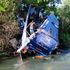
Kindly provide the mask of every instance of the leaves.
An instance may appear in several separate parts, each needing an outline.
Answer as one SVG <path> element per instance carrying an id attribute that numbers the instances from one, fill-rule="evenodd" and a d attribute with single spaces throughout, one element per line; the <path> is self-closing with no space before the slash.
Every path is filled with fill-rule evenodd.
<path id="1" fill-rule="evenodd" d="M 5 11 L 5 8 L 0 5 L 0 12 L 3 11 Z"/>
<path id="2" fill-rule="evenodd" d="M 6 11 L 6 7 L 7 9 L 9 5 L 9 0 L 0 0 L 0 11 Z"/>
<path id="3" fill-rule="evenodd" d="M 70 30 L 70 6 L 65 4 L 66 5 L 62 7 L 58 9 L 57 8 L 57 12 L 61 18 L 60 21 L 61 19 L 60 28 L 60 32 L 59 35 L 60 33 L 60 38 L 66 43 L 70 41 L 70 32 L 69 34 Z M 61 28 L 61 26 L 62 26 L 62 27 Z"/>

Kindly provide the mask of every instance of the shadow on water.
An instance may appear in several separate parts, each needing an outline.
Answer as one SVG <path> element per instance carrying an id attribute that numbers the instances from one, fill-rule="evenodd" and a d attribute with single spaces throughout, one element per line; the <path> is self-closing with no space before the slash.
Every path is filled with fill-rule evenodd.
<path id="1" fill-rule="evenodd" d="M 70 70 L 70 53 L 68 53 L 64 55 L 55 55 L 54 57 L 50 56 L 49 55 L 48 60 L 42 59 L 36 59 L 32 57 L 32 58 L 23 59 L 23 60 L 19 58 L 14 58 L 6 60 L 1 63 L 0 64 L 0 70 Z"/>

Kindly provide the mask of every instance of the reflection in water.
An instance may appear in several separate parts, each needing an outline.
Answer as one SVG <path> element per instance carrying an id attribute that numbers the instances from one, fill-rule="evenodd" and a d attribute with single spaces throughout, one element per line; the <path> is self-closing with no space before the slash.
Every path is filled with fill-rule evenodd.
<path id="1" fill-rule="evenodd" d="M 0 70 L 70 70 L 70 53 L 65 55 L 59 56 L 57 56 L 53 58 L 49 57 L 51 59 L 46 60 L 42 59 L 34 59 L 30 58 L 23 60 L 23 62 L 21 65 L 20 61 L 21 63 L 21 59 L 19 62 L 18 58 L 15 58 L 9 59 L 0 63 Z"/>

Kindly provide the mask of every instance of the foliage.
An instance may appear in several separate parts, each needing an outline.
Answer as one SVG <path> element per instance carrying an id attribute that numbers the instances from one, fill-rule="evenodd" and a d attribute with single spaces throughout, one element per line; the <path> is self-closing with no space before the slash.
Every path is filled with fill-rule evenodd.
<path id="1" fill-rule="evenodd" d="M 14 20 L 15 18 L 15 14 L 17 7 L 18 3 L 17 0 L 0 0 L 0 16 L 1 14 L 7 16 L 9 20 Z"/>
<path id="2" fill-rule="evenodd" d="M 69 7 L 70 5 L 70 0 L 64 0 L 64 6 L 68 5 Z"/>
<path id="3" fill-rule="evenodd" d="M 62 7 L 58 9 L 57 8 L 57 12 L 59 15 L 61 20 L 60 27 L 60 37 L 63 41 L 65 43 L 69 43 L 70 45 L 69 40 L 70 42 L 70 6 L 68 5 L 66 5 Z"/>
<path id="4" fill-rule="evenodd" d="M 2 11 L 6 11 L 4 10 L 8 7 L 9 1 L 7 0 L 0 0 L 0 13 Z"/>
<path id="5" fill-rule="evenodd" d="M 32 4 L 38 6 L 43 7 L 45 11 L 47 14 L 51 11 L 55 11 L 56 12 L 55 10 L 57 9 L 55 8 L 54 5 L 54 0 L 22 0 L 22 3 L 28 4 Z M 53 5 L 52 7 L 47 6 L 49 5 L 47 4 L 52 3 Z"/>

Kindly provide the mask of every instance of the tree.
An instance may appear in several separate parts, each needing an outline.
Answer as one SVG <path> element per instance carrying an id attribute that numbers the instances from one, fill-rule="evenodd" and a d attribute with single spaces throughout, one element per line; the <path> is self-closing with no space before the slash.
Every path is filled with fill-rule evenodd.
<path id="1" fill-rule="evenodd" d="M 70 40 L 70 32 L 69 34 L 70 30 L 70 0 L 64 0 L 63 4 L 64 4 L 62 7 L 57 9 L 57 12 L 58 14 L 61 18 L 62 23 L 60 23 L 60 37 L 64 42 L 66 44 L 70 44 L 69 42 Z M 61 28 L 61 26 L 62 26 L 62 27 Z"/>

